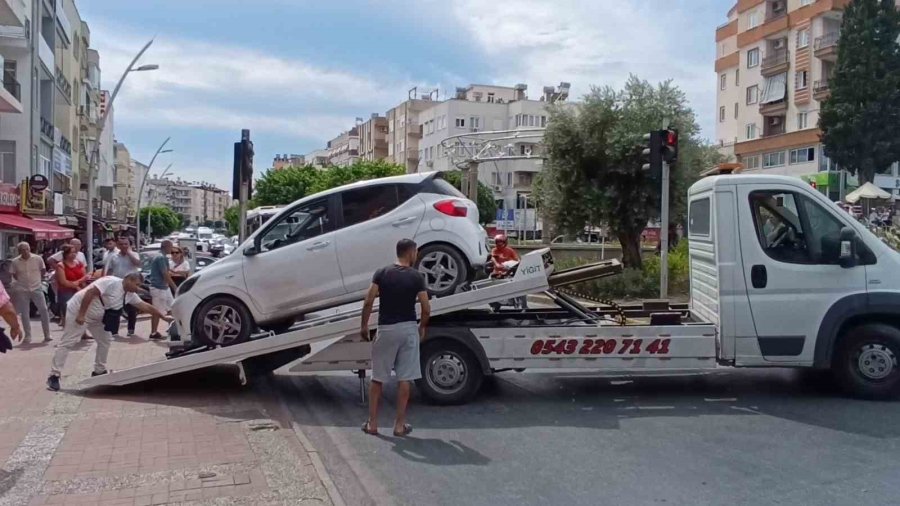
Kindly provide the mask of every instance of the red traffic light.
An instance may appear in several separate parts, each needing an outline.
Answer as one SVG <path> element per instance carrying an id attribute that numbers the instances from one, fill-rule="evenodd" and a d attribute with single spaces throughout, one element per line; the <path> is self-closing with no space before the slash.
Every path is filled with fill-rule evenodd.
<path id="1" fill-rule="evenodd" d="M 677 131 L 671 130 L 667 130 L 666 140 L 666 144 L 671 147 L 677 146 L 678 142 L 678 135 Z"/>

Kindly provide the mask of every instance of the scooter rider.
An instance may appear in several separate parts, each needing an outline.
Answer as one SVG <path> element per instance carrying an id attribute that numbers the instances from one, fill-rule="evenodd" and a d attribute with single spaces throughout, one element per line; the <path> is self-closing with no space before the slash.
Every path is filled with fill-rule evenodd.
<path id="1" fill-rule="evenodd" d="M 520 259 L 518 253 L 512 248 L 508 246 L 508 237 L 504 234 L 497 234 L 494 238 L 495 245 L 491 251 L 491 256 L 494 266 L 492 275 L 498 277 L 507 274 L 507 269 L 503 266 L 503 262 L 514 261 L 518 262 Z"/>

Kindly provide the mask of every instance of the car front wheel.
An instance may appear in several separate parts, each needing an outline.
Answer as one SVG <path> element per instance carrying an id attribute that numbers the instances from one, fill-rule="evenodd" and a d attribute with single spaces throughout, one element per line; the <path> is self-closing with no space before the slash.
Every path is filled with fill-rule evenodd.
<path id="1" fill-rule="evenodd" d="M 419 252 L 416 269 L 425 276 L 426 288 L 431 296 L 441 297 L 455 293 L 457 289 L 467 278 L 468 267 L 467 263 L 456 249 L 447 245 L 438 244 L 424 247 Z"/>
<path id="2" fill-rule="evenodd" d="M 255 324 L 247 308 L 241 302 L 229 297 L 214 297 L 203 304 L 198 311 L 195 321 L 195 329 L 194 336 L 201 343 L 208 346 L 228 346 L 245 342 L 249 339 L 252 330 Z"/>

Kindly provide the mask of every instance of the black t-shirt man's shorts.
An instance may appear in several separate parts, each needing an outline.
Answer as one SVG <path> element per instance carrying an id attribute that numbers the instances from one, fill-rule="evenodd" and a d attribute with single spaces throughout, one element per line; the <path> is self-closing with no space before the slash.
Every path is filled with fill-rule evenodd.
<path id="1" fill-rule="evenodd" d="M 419 351 L 419 338 L 416 311 L 417 294 L 426 290 L 423 276 L 416 269 L 395 264 L 381 268 L 374 274 L 372 282 L 379 287 L 378 331 L 372 350 L 373 380 L 381 383 L 389 381 L 392 369 L 398 381 L 411 381 L 421 378 Z"/>

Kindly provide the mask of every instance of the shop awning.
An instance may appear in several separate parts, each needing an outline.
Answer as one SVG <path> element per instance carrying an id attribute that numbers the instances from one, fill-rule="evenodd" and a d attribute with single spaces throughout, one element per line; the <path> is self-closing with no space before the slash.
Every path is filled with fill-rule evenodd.
<path id="1" fill-rule="evenodd" d="M 72 230 L 46 221 L 41 221 L 22 216 L 11 214 L 0 214 L 0 228 L 7 228 L 21 231 L 34 235 L 36 240 L 51 240 L 72 238 L 74 234 Z"/>

